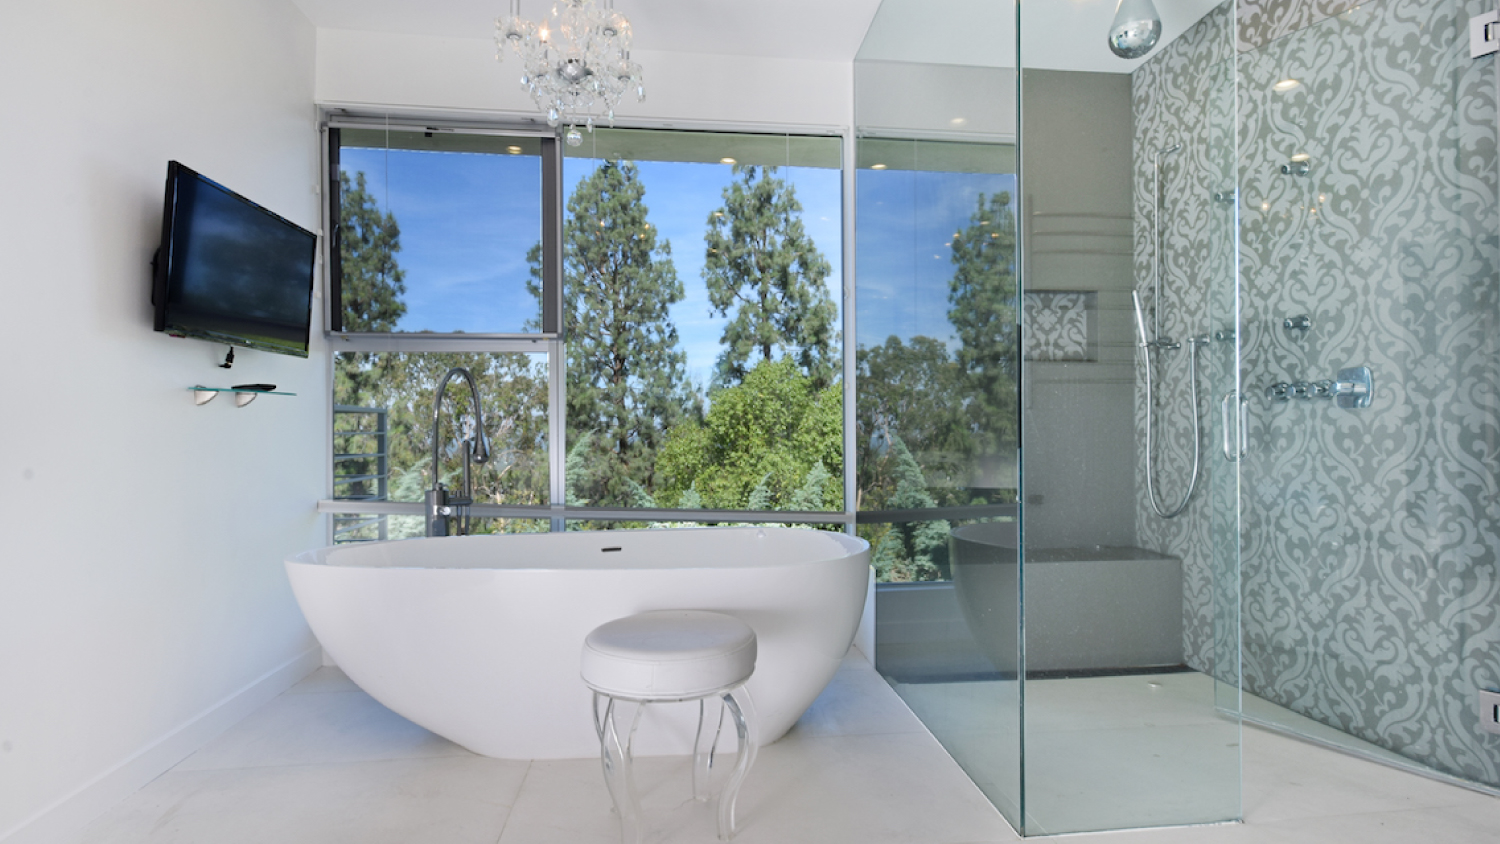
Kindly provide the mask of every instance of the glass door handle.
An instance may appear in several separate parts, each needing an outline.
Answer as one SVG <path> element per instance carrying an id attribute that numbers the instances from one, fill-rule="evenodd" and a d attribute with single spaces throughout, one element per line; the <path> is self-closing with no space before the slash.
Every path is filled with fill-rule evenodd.
<path id="1" fill-rule="evenodd" d="M 1248 453 L 1248 400 L 1240 396 L 1236 390 L 1225 393 L 1221 400 L 1222 446 L 1225 459 L 1231 462 L 1237 462 Z M 1238 404 L 1238 414 L 1231 412 L 1231 404 Z"/>

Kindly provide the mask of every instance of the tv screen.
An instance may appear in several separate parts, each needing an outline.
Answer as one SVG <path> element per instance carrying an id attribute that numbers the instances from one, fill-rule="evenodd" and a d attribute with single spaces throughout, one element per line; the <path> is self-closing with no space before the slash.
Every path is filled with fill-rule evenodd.
<path id="1" fill-rule="evenodd" d="M 175 161 L 169 162 L 162 239 L 155 263 L 153 290 L 155 329 L 172 335 L 196 338 L 267 351 L 306 357 L 308 352 L 316 243 L 316 235 Z"/>

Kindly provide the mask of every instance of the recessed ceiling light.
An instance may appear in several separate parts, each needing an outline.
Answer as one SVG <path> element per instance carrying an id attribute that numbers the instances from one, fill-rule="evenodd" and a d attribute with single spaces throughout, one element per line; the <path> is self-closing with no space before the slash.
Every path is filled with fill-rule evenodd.
<path id="1" fill-rule="evenodd" d="M 733 164 L 737 163 L 736 159 L 732 157 L 724 157 L 720 159 L 720 164 Z"/>
<path id="2" fill-rule="evenodd" d="M 506 148 L 508 153 L 513 154 L 520 154 L 522 151 L 522 147 L 515 145 L 511 145 Z"/>
<path id="3" fill-rule="evenodd" d="M 1292 78 L 1287 78 L 1276 83 L 1271 87 L 1278 92 L 1286 92 L 1294 89 L 1298 87 L 1302 84 L 1299 80 Z"/>
<path id="4" fill-rule="evenodd" d="M 966 124 L 967 122 L 966 118 L 960 117 L 956 117 L 950 120 L 950 125 L 956 127 L 960 127 Z"/>
<path id="5" fill-rule="evenodd" d="M 887 169 L 887 165 L 882 163 L 872 164 L 870 169 L 875 170 L 882 170 Z"/>

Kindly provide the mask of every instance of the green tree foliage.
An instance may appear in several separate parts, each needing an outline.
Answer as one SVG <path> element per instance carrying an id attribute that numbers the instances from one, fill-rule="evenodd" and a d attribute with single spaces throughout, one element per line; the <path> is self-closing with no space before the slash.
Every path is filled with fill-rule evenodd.
<path id="1" fill-rule="evenodd" d="M 942 520 L 894 523 L 875 544 L 872 560 L 878 579 L 890 581 L 932 580 L 949 577 L 948 552 L 949 522 Z M 900 437 L 892 437 L 889 449 L 895 488 L 888 500 L 889 509 L 925 509 L 937 506 L 937 501 L 929 492 L 921 469 Z"/>
<path id="2" fill-rule="evenodd" d="M 805 232 L 794 188 L 774 174 L 777 168 L 738 164 L 732 169 L 738 178 L 723 190 L 724 205 L 708 217 L 704 274 L 713 314 L 732 317 L 724 331 L 715 380 L 715 388 L 741 383 L 757 362 L 789 357 L 820 388 L 831 384 L 839 371 L 837 309 L 824 284 L 832 268 Z"/>
<path id="3" fill-rule="evenodd" d="M 955 358 L 967 382 L 967 410 L 977 452 L 995 455 L 1017 446 L 1019 430 L 1020 337 L 1016 257 L 1016 221 L 1009 193 L 1001 191 L 987 198 L 982 193 L 968 227 L 953 236 L 951 261 L 956 265 L 949 292 L 949 317 L 960 342 Z"/>
<path id="4" fill-rule="evenodd" d="M 842 395 L 838 383 L 821 388 L 790 359 L 760 362 L 739 385 L 718 390 L 702 424 L 690 423 L 673 430 L 660 454 L 658 498 L 672 506 L 700 506 L 712 509 L 838 509 L 842 503 Z"/>
<path id="5" fill-rule="evenodd" d="M 391 332 L 406 311 L 404 274 L 395 259 L 400 249 L 400 230 L 394 215 L 389 212 L 382 213 L 376 200 L 368 191 L 365 172 L 356 173 L 352 181 L 347 171 L 339 173 L 340 189 L 340 278 L 343 330 L 354 332 Z"/>
<path id="6" fill-rule="evenodd" d="M 589 451 L 572 464 L 583 474 L 568 477 L 568 485 L 579 502 L 595 506 L 635 506 L 642 491 L 655 489 L 656 455 L 669 430 L 701 417 L 701 401 L 685 377 L 685 356 L 668 309 L 685 295 L 671 259 L 670 242 L 658 240 L 644 201 L 645 191 L 636 166 L 629 162 L 605 162 L 579 184 L 568 200 L 564 239 L 565 329 L 567 337 L 567 426 L 569 442 L 589 442 Z M 541 298 L 540 246 L 531 250 L 532 278 L 527 288 Z"/>
<path id="7" fill-rule="evenodd" d="M 940 507 L 971 503 L 961 496 L 961 488 L 967 484 L 974 444 L 964 397 L 967 385 L 961 369 L 940 340 L 916 335 L 906 344 L 893 334 L 884 344 L 857 350 L 858 385 L 857 434 L 859 509 L 889 509 L 897 483 L 890 445 L 897 436 L 916 450 Z"/>

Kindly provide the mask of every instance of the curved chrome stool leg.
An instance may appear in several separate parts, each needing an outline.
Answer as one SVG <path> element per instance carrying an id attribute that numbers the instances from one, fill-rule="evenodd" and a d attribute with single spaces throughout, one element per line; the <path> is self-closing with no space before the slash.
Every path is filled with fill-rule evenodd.
<path id="1" fill-rule="evenodd" d="M 631 746 L 643 707 L 637 702 L 631 718 L 630 729 L 622 741 L 618 731 L 615 714 L 617 699 L 606 696 L 607 703 L 600 725 L 602 753 L 601 760 L 605 781 L 620 819 L 623 844 L 640 844 L 642 833 L 640 800 L 633 776 Z"/>
<path id="2" fill-rule="evenodd" d="M 757 754 L 756 737 L 753 728 L 755 722 L 753 704 L 744 685 L 723 694 L 724 708 L 728 710 L 734 722 L 739 743 L 738 756 L 734 770 L 719 799 L 718 810 L 718 828 L 720 840 L 727 841 L 735 834 L 735 806 L 739 790 Z"/>
<path id="3" fill-rule="evenodd" d="M 722 734 L 724 717 L 726 709 L 721 703 L 718 708 L 718 718 L 711 720 L 707 717 L 708 698 L 698 700 L 699 706 L 698 730 L 694 745 L 693 788 L 694 799 L 699 802 L 706 802 L 712 797 L 711 776 L 716 757 L 718 742 Z"/>

